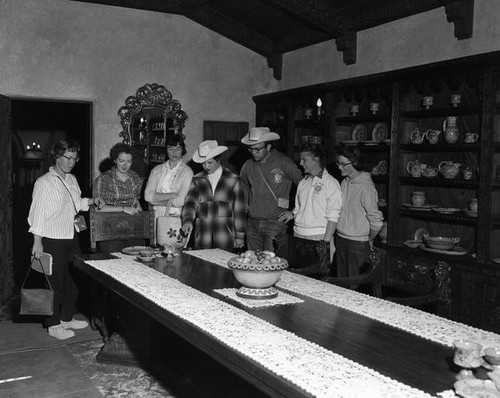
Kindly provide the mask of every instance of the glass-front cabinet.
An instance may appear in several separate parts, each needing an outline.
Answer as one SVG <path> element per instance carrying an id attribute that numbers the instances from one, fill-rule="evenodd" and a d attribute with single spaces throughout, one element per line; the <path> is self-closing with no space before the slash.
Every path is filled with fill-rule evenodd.
<path id="1" fill-rule="evenodd" d="M 118 111 L 123 129 L 120 135 L 124 141 L 138 150 L 150 167 L 154 167 L 156 164 L 163 163 L 166 159 L 166 143 L 169 137 L 174 134 L 181 134 L 188 115 L 181 108 L 181 103 L 172 97 L 171 92 L 161 85 L 153 83 L 144 85 L 137 90 L 136 95 L 127 97 L 124 105 Z"/>

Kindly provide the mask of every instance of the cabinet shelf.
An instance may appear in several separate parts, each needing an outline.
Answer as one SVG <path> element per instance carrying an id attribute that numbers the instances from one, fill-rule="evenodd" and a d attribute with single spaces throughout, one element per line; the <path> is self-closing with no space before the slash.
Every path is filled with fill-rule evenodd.
<path id="1" fill-rule="evenodd" d="M 469 106 L 449 107 L 441 108 L 437 108 L 426 110 L 420 110 L 402 111 L 401 114 L 402 117 L 410 119 L 419 118 L 417 119 L 426 118 L 431 118 L 453 116 L 460 116 L 473 115 L 481 113 L 481 105 L 471 105 Z"/>
<path id="2" fill-rule="evenodd" d="M 475 226 L 477 223 L 477 217 L 470 217 L 466 215 L 458 213 L 452 214 L 441 214 L 431 210 L 426 211 L 412 210 L 401 208 L 398 213 L 403 216 L 420 219 L 421 220 L 433 221 L 441 223 L 455 224 Z"/>
<path id="3" fill-rule="evenodd" d="M 452 179 L 448 179 L 437 177 L 432 178 L 420 177 L 399 177 L 399 181 L 401 185 L 428 186 L 432 187 L 455 188 L 477 189 L 479 185 L 478 180 L 465 180 L 460 178 Z M 499 186 L 500 188 L 500 181 Z"/>
<path id="4" fill-rule="evenodd" d="M 400 144 L 400 150 L 408 152 L 458 152 L 476 152 L 480 151 L 481 147 L 480 143 L 475 143 L 469 144 L 459 143 L 457 144 Z M 500 150 L 500 142 L 499 145 Z"/>
<path id="5" fill-rule="evenodd" d="M 152 144 L 149 146 L 156 148 L 166 149 L 165 146 L 166 145 Z"/>
<path id="6" fill-rule="evenodd" d="M 323 120 L 314 119 L 308 120 L 310 119 L 301 119 L 303 120 L 298 120 L 294 121 L 294 126 L 297 127 L 321 127 L 323 124 Z"/>
<path id="7" fill-rule="evenodd" d="M 339 125 L 346 125 L 362 123 L 390 122 L 391 118 L 389 114 L 383 113 L 372 115 L 353 116 L 341 117 L 335 118 L 335 123 Z"/>

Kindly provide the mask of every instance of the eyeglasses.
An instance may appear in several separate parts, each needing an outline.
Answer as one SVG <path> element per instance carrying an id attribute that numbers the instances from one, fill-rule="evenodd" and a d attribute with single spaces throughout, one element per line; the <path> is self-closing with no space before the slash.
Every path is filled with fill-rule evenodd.
<path id="1" fill-rule="evenodd" d="M 74 157 L 62 154 L 61 156 L 68 160 L 69 161 L 74 161 L 74 163 L 78 163 L 80 159 L 78 156 L 75 159 Z"/>
<path id="2" fill-rule="evenodd" d="M 167 146 L 167 151 L 172 152 L 181 152 L 183 148 L 179 146 Z"/>
<path id="3" fill-rule="evenodd" d="M 266 148 L 266 145 L 263 146 L 258 148 L 253 148 L 249 147 L 248 150 L 251 153 L 259 153 L 262 149 Z"/>
<path id="4" fill-rule="evenodd" d="M 336 164 L 337 166 L 341 166 L 344 167 L 353 163 L 349 162 L 344 162 L 346 163 L 338 162 L 337 160 Z"/>

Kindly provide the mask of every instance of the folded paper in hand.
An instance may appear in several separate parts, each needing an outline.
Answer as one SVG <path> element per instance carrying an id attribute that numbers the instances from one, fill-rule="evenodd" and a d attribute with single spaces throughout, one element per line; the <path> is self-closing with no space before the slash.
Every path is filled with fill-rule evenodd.
<path id="1" fill-rule="evenodd" d="M 42 255 L 39 260 L 41 261 L 36 260 L 32 256 L 31 263 L 31 268 L 41 273 L 45 270 L 45 272 L 48 276 L 52 275 L 52 255 L 48 253 L 42 253 Z M 43 266 L 43 271 L 42 268 L 42 264 Z"/>

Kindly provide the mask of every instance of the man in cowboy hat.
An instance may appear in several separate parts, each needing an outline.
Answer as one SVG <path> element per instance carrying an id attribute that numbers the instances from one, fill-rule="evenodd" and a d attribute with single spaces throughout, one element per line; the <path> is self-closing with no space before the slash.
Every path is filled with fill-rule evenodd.
<path id="1" fill-rule="evenodd" d="M 240 173 L 241 184 L 244 191 L 248 206 L 248 217 L 246 231 L 247 245 L 249 250 L 268 250 L 276 252 L 281 246 L 286 235 L 286 223 L 278 220 L 282 212 L 290 209 L 290 192 L 292 183 L 298 184 L 302 177 L 302 173 L 296 164 L 288 157 L 273 148 L 272 142 L 280 139 L 279 135 L 271 131 L 266 127 L 256 127 L 250 129 L 249 133 L 242 138 L 241 142 L 246 145 L 253 158 L 245 162 Z"/>
<path id="2" fill-rule="evenodd" d="M 218 248 L 230 251 L 234 249 L 243 247 L 244 243 L 246 219 L 246 206 L 244 193 L 240 186 L 239 177 L 231 171 L 221 165 L 221 158 L 223 153 L 229 149 L 225 146 L 219 146 L 217 140 L 207 140 L 199 144 L 198 149 L 193 156 L 193 161 L 202 164 L 204 170 L 193 177 L 182 211 L 182 228 L 185 234 L 190 235 L 195 223 L 195 229 L 194 244 L 195 248 Z"/>

